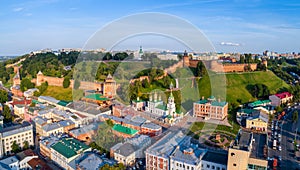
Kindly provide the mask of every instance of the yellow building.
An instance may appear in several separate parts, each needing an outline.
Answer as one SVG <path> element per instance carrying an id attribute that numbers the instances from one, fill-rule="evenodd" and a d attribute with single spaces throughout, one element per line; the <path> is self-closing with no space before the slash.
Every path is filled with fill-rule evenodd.
<path id="1" fill-rule="evenodd" d="M 240 130 L 234 142 L 230 147 L 228 152 L 228 156 L 227 169 L 232 170 L 252 170 L 256 169 L 267 170 L 268 162 L 266 159 L 267 155 L 266 150 L 267 137 L 266 134 L 254 134 L 251 132 L 247 132 Z"/>
<path id="2" fill-rule="evenodd" d="M 259 131 L 267 132 L 268 119 L 268 115 L 267 115 L 263 113 L 259 112 L 260 113 L 253 113 L 256 114 L 252 116 L 247 118 L 246 121 L 246 128 L 249 129 Z"/>

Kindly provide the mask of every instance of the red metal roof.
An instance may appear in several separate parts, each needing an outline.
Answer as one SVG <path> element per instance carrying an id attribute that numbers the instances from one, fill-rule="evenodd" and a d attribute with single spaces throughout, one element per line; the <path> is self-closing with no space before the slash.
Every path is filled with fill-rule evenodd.
<path id="1" fill-rule="evenodd" d="M 292 96 L 293 95 L 288 92 L 282 92 L 284 93 L 279 93 L 274 95 L 281 99 Z"/>

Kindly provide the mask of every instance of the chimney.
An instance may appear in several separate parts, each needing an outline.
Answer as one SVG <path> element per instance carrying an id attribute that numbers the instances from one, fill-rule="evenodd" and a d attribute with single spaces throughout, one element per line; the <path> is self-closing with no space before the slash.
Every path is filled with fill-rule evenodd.
<path id="1" fill-rule="evenodd" d="M 139 97 L 137 97 L 137 101 L 139 101 Z"/>
<path id="2" fill-rule="evenodd" d="M 221 102 L 221 100 L 222 99 L 218 98 L 218 102 Z"/>
<path id="3" fill-rule="evenodd" d="M 204 96 L 202 96 L 201 100 L 204 100 Z"/>

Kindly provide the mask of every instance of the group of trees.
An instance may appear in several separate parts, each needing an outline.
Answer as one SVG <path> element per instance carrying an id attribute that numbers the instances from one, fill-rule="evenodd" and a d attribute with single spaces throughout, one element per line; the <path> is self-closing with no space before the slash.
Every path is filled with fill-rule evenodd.
<path id="1" fill-rule="evenodd" d="M 77 58 L 79 54 L 79 52 L 72 52 L 66 53 L 62 52 L 61 54 L 57 55 L 53 53 L 47 52 L 49 53 L 42 53 L 34 55 L 22 62 L 22 67 L 20 73 L 21 73 L 21 77 L 25 77 L 29 75 L 32 77 L 36 77 L 36 74 L 40 71 L 42 71 L 44 75 L 56 77 L 61 77 L 67 75 L 70 71 L 65 70 L 63 66 L 74 65 L 76 62 Z"/>
<path id="2" fill-rule="evenodd" d="M 28 78 L 25 78 L 21 80 L 20 88 L 22 92 L 23 92 L 27 90 L 35 87 L 35 84 L 31 82 Z"/>
<path id="3" fill-rule="evenodd" d="M 23 144 L 23 148 L 20 147 L 16 142 L 17 141 L 13 141 L 12 146 L 11 144 L 12 151 L 13 153 L 17 153 L 21 151 L 22 149 L 25 150 L 29 148 L 30 147 L 28 141 L 24 141 Z"/>
<path id="4" fill-rule="evenodd" d="M 133 58 L 133 54 L 129 55 L 125 52 L 120 52 L 113 55 L 111 53 L 107 52 L 103 57 L 103 60 L 122 60 L 126 59 Z"/>
<path id="5" fill-rule="evenodd" d="M 38 91 L 36 91 L 34 92 L 34 96 L 40 96 L 41 95 L 47 90 L 48 86 L 48 82 L 47 81 L 43 83 L 39 86 L 37 86 Z"/>
<path id="6" fill-rule="evenodd" d="M 5 62 L 0 62 L 0 82 L 1 80 L 3 84 L 8 83 L 6 82 L 10 79 L 10 75 L 14 74 L 13 73 L 13 69 L 12 67 L 6 68 L 5 66 Z"/>
<path id="7" fill-rule="evenodd" d="M 246 86 L 246 88 L 253 97 L 258 98 L 265 98 L 269 96 L 270 94 L 270 92 L 267 86 L 263 84 L 250 84 Z"/>
<path id="8" fill-rule="evenodd" d="M 5 123 L 7 122 L 11 122 L 13 119 L 13 115 L 12 117 L 11 111 L 9 107 L 10 106 L 8 106 L 4 104 L 7 100 L 8 102 L 8 92 L 4 90 L 0 89 L 0 104 L 3 106 L 2 115 L 4 117 L 4 121 Z"/>

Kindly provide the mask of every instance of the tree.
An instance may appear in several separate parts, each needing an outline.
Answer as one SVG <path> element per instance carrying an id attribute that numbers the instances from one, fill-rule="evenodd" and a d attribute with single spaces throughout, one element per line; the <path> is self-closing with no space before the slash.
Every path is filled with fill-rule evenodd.
<path id="1" fill-rule="evenodd" d="M 70 79 L 67 77 L 65 77 L 63 81 L 63 86 L 64 88 L 68 88 L 70 85 Z"/>
<path id="2" fill-rule="evenodd" d="M 293 122 L 297 122 L 298 120 L 298 111 L 294 111 L 292 117 Z"/>
<path id="3" fill-rule="evenodd" d="M 80 85 L 80 81 L 76 79 L 74 82 L 74 89 L 79 89 Z"/>
<path id="4" fill-rule="evenodd" d="M 29 89 L 34 88 L 35 84 L 34 86 L 34 82 L 33 84 L 29 79 L 25 78 L 23 79 L 22 80 L 20 86 L 22 92 L 23 92 Z"/>
<path id="5" fill-rule="evenodd" d="M 23 144 L 23 149 L 25 150 L 29 148 L 29 144 L 28 141 L 24 141 Z"/>
<path id="6" fill-rule="evenodd" d="M 12 150 L 12 152 L 16 153 L 20 151 L 20 147 L 19 146 L 16 142 L 17 141 L 14 141 L 11 146 Z"/>
<path id="7" fill-rule="evenodd" d="M 8 93 L 4 90 L 0 90 L 0 103 L 6 103 L 4 102 L 8 101 Z"/>
<path id="8" fill-rule="evenodd" d="M 2 114 L 4 117 L 4 122 L 12 122 L 12 117 L 10 108 L 6 105 L 4 105 L 4 108 Z"/>

